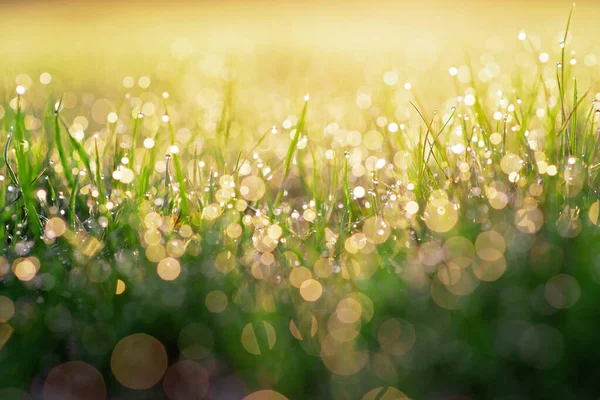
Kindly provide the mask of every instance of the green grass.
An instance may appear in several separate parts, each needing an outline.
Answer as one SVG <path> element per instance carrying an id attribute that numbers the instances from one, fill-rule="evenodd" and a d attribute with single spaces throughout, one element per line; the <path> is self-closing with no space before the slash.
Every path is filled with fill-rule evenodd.
<path id="1" fill-rule="evenodd" d="M 187 365 L 197 382 L 199 372 L 180 360 L 192 359 L 210 378 L 212 398 L 236 398 L 259 389 L 272 389 L 290 398 L 393 398 L 395 387 L 411 398 L 585 398 L 595 392 L 595 382 L 576 372 L 594 367 L 588 351 L 597 347 L 599 263 L 598 140 L 600 121 L 598 84 L 589 78 L 574 79 L 580 65 L 568 61 L 571 10 L 560 49 L 544 64 L 534 43 L 524 40 L 535 68 L 510 70 L 512 83 L 478 80 L 476 63 L 466 60 L 471 78 L 433 77 L 454 82 L 456 92 L 434 109 L 419 98 L 418 87 L 403 89 L 399 83 L 369 82 L 371 94 L 357 100 L 355 85 L 336 98 L 346 113 L 336 113 L 326 90 L 287 99 L 283 106 L 244 93 L 242 67 L 237 78 L 201 84 L 222 89 L 203 92 L 191 106 L 183 91 L 160 96 L 159 85 L 134 89 L 110 103 L 116 119 L 99 121 L 92 101 L 76 107 L 57 89 L 51 86 L 49 103 L 41 102 L 49 93 L 33 86 L 2 105 L 3 174 L 0 189 L 0 386 L 38 394 L 52 388 L 51 369 L 71 360 L 84 361 L 99 371 L 108 395 L 123 398 L 162 398 L 170 390 L 169 371 L 160 385 L 162 354 L 170 365 Z M 134 347 L 123 357 L 116 342 L 135 333 L 146 333 L 165 345 L 152 348 Z M 283 107 L 284 112 L 253 113 L 254 100 L 260 108 Z M 131 380 L 134 374 L 149 387 L 137 393 Z"/>

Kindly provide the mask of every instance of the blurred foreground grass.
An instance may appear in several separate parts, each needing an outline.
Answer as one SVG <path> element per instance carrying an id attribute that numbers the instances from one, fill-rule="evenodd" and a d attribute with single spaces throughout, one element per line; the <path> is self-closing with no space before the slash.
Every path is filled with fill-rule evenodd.
<path id="1" fill-rule="evenodd" d="M 89 17 L 75 11 L 98 9 L 72 5 L 73 26 L 67 24 L 52 44 L 23 50 L 43 34 L 54 8 L 43 8 L 41 23 L 18 40 L 9 25 L 3 39 L 12 58 L 3 65 L 4 99 L 0 106 L 2 173 L 0 181 L 0 399 L 116 398 L 303 399 L 475 399 L 592 398 L 597 393 L 595 376 L 600 265 L 597 248 L 600 104 L 597 36 L 587 19 L 565 29 L 564 21 L 543 35 L 514 20 L 488 37 L 457 41 L 450 35 L 437 41 L 417 33 L 424 29 L 436 38 L 444 29 L 409 22 L 398 42 L 381 25 L 350 24 L 364 34 L 344 38 L 357 48 L 338 46 L 340 36 L 298 35 L 298 42 L 278 41 L 269 30 L 249 29 L 249 36 L 201 40 L 182 27 L 162 36 L 149 34 L 152 26 L 177 17 L 185 28 L 196 16 L 179 11 L 145 22 L 137 33 L 109 32 L 132 17 L 131 11 L 92 31 L 80 27 Z M 212 11 L 236 22 L 260 11 Z M 299 30 L 296 13 L 283 13 L 279 34 L 287 22 Z M 339 19 L 321 16 L 324 26 L 356 20 L 343 14 Z M 382 22 L 393 9 L 386 2 L 377 15 Z M 203 31 L 234 32 L 214 22 Z M 476 29 L 457 24 L 455 38 Z M 82 33 L 78 46 L 68 48 L 74 33 Z M 387 38 L 371 50 L 371 37 Z"/>

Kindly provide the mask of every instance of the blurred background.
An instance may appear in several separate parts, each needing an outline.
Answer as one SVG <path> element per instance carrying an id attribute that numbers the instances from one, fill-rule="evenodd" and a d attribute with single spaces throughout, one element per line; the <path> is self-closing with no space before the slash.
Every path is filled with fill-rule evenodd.
<path id="1" fill-rule="evenodd" d="M 464 62 L 467 51 L 474 54 L 492 53 L 499 64 L 514 62 L 514 50 L 524 45 L 515 39 L 520 29 L 525 29 L 539 46 L 547 51 L 557 51 L 560 34 L 564 27 L 572 2 L 559 0 L 540 1 L 414 0 L 341 1 L 333 0 L 315 2 L 258 0 L 254 1 L 142 1 L 123 2 L 111 1 L 1 1 L 0 45 L 2 49 L 2 70 L 21 73 L 37 68 L 47 69 L 51 73 L 66 69 L 72 74 L 77 73 L 94 78 L 101 86 L 118 74 L 151 75 L 158 61 L 166 58 L 185 59 L 210 51 L 239 56 L 261 54 L 260 65 L 268 65 L 271 58 L 283 56 L 289 59 L 310 58 L 314 65 L 343 71 L 362 61 L 383 57 L 389 60 L 402 60 L 402 69 L 415 79 L 432 71 L 446 70 L 450 64 Z M 595 0 L 578 1 L 572 25 L 577 48 L 587 51 L 598 50 L 600 8 Z M 290 75 L 299 71 L 292 69 Z"/>

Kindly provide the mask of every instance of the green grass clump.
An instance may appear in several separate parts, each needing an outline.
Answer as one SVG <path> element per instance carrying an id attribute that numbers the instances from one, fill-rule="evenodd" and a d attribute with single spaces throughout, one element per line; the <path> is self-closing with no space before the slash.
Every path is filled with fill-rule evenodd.
<path id="1" fill-rule="evenodd" d="M 225 63 L 218 80 L 203 78 L 179 87 L 157 78 L 113 100 L 21 85 L 2 105 L 3 172 L 0 192 L 0 394 L 29 392 L 34 396 L 60 398 L 73 389 L 55 376 L 82 377 L 84 390 L 104 398 L 177 398 L 177 389 L 184 398 L 240 398 L 254 391 L 254 399 L 279 398 L 269 389 L 291 398 L 434 398 L 586 398 L 596 386 L 577 372 L 594 365 L 587 352 L 600 345 L 595 330 L 600 265 L 597 251 L 600 205 L 598 192 L 600 115 L 596 81 L 573 78 L 579 67 L 567 57 L 571 15 L 553 67 L 534 44 L 523 37 L 529 68 L 516 68 L 493 79 L 481 79 L 491 67 L 470 62 L 450 72 L 456 91 L 432 111 L 420 98 L 418 85 L 398 85 L 398 71 L 382 71 L 357 91 L 354 82 L 341 89 L 325 82 L 312 96 L 283 95 L 287 87 L 266 90 L 244 80 L 244 68 Z M 188 374 L 195 385 L 185 385 L 178 376 Z"/>

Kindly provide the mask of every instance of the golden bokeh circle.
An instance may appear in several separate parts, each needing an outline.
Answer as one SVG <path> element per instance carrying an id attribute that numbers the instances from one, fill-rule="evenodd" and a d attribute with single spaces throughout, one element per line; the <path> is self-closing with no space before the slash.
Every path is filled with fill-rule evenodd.
<path id="1" fill-rule="evenodd" d="M 458 220 L 458 213 L 454 206 L 454 204 L 448 200 L 443 198 L 436 198 L 429 201 L 424 212 L 424 220 L 427 226 L 433 231 L 443 233 L 450 231 L 456 224 Z"/>
<path id="2" fill-rule="evenodd" d="M 131 389 L 143 390 L 148 389 L 158 383 L 163 376 L 167 368 L 168 362 L 167 354 L 163 345 L 157 339 L 147 334 L 139 333 L 125 337 L 118 342 L 113 351 L 111 358 L 111 370 L 117 380 L 124 386 Z"/>
<path id="3" fill-rule="evenodd" d="M 303 299 L 310 302 L 315 302 L 321 297 L 323 290 L 321 283 L 314 279 L 307 279 L 301 284 L 300 289 L 300 293 Z"/>

